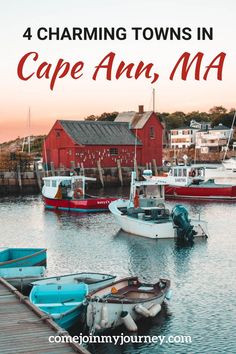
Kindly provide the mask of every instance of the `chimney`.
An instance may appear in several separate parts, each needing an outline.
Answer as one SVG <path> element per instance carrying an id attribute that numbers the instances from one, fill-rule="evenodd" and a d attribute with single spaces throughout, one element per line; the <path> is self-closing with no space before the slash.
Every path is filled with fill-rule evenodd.
<path id="1" fill-rule="evenodd" d="M 139 112 L 137 113 L 142 114 L 144 113 L 144 106 L 143 105 L 139 105 L 138 108 L 139 108 Z"/>

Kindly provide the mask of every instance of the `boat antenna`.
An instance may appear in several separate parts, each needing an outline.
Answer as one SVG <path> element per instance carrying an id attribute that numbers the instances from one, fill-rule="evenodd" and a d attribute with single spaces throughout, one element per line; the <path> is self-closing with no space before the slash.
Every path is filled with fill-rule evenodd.
<path id="1" fill-rule="evenodd" d="M 44 148 L 45 160 L 45 167 L 47 178 L 48 176 L 48 164 L 47 153 L 45 141 L 45 137 L 43 143 Z"/>
<path id="2" fill-rule="evenodd" d="M 135 129 L 135 144 L 134 159 L 134 170 L 136 166 L 135 164 L 138 162 L 136 161 L 137 155 L 137 129 Z"/>
<path id="3" fill-rule="evenodd" d="M 155 112 L 155 88 L 153 88 L 153 112 Z"/>
<path id="4" fill-rule="evenodd" d="M 228 151 L 229 145 L 231 138 L 232 133 L 234 130 L 234 125 L 236 117 L 236 110 L 235 110 L 231 126 L 230 134 L 229 135 L 227 145 L 225 151 L 224 156 L 222 161 L 224 161 L 226 157 Z"/>

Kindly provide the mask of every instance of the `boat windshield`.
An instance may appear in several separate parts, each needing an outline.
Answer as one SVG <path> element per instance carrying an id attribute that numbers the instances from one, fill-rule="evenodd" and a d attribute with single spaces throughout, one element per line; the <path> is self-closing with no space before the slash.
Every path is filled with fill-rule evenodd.
<path id="1" fill-rule="evenodd" d="M 144 186 L 140 187 L 138 192 L 139 196 L 146 198 L 162 198 L 163 196 L 162 186 L 155 185 L 152 185 L 148 186 Z"/>
<path id="2" fill-rule="evenodd" d="M 60 183 L 61 186 L 64 187 L 71 187 L 71 180 L 62 180 Z"/>

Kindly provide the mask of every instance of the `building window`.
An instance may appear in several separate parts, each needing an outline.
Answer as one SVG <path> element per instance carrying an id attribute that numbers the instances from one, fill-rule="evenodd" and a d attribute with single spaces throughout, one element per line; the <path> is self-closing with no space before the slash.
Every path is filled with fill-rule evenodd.
<path id="1" fill-rule="evenodd" d="M 61 135 L 61 130 L 56 130 L 55 133 L 56 133 L 56 137 L 60 137 Z"/>
<path id="2" fill-rule="evenodd" d="M 171 130 L 171 135 L 178 135 L 178 131 L 177 130 L 173 130 L 172 132 Z"/>
<path id="3" fill-rule="evenodd" d="M 52 187 L 55 187 L 53 188 L 57 187 L 57 181 L 56 180 L 52 180 Z"/>
<path id="4" fill-rule="evenodd" d="M 154 127 L 150 127 L 150 138 L 153 139 L 155 138 L 155 128 Z"/>
<path id="5" fill-rule="evenodd" d="M 118 148 L 110 148 L 110 154 L 111 156 L 115 156 L 118 155 Z"/>

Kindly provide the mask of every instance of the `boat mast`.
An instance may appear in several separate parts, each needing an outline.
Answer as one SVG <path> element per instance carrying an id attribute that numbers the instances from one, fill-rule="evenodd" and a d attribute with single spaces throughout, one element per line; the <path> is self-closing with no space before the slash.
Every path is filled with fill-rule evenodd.
<path id="1" fill-rule="evenodd" d="M 155 88 L 153 88 L 153 112 L 155 112 Z"/>
<path id="2" fill-rule="evenodd" d="M 223 159 L 222 161 L 224 161 L 226 157 L 228 151 L 229 145 L 231 138 L 232 133 L 234 130 L 234 125 L 236 117 L 236 110 L 235 110 L 232 122 L 230 133 L 227 144 Z"/>
<path id="3" fill-rule="evenodd" d="M 28 119 L 28 133 L 29 131 L 28 140 L 28 154 L 32 153 L 31 152 L 30 137 L 30 131 L 31 123 L 30 108 L 29 106 Z"/>
<path id="4" fill-rule="evenodd" d="M 44 148 L 45 160 L 45 167 L 47 178 L 48 176 L 48 165 L 47 152 L 46 148 L 45 137 L 43 143 Z"/>

